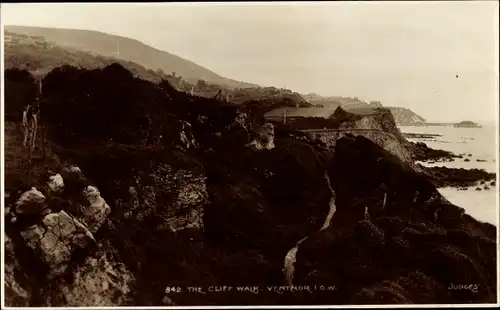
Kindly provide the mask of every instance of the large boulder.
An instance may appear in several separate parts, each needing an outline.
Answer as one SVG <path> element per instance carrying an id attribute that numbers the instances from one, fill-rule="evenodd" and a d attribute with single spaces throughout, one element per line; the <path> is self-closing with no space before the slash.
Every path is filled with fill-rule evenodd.
<path id="1" fill-rule="evenodd" d="M 48 206 L 46 198 L 43 194 L 34 187 L 31 188 L 31 189 L 23 193 L 16 203 L 15 206 L 16 213 L 22 215 L 35 215 L 44 213 L 47 209 Z"/>
<path id="2" fill-rule="evenodd" d="M 62 273 L 66 268 L 68 263 L 71 259 L 72 253 L 79 249 L 83 249 L 95 242 L 93 235 L 84 225 L 64 211 L 57 213 L 52 213 L 45 216 L 40 224 L 33 225 L 20 233 L 27 246 L 36 252 L 39 259 L 49 267 L 51 276 Z"/>

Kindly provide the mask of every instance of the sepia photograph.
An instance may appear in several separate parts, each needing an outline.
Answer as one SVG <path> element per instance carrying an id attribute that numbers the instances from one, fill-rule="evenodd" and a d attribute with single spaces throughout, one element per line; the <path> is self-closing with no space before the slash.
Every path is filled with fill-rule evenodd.
<path id="1" fill-rule="evenodd" d="M 1 3 L 1 208 L 2 308 L 141 307 L 154 309 L 184 307 L 313 307 L 317 308 L 423 306 L 498 306 L 499 143 L 499 1 L 387 1 L 251 2 Z"/>

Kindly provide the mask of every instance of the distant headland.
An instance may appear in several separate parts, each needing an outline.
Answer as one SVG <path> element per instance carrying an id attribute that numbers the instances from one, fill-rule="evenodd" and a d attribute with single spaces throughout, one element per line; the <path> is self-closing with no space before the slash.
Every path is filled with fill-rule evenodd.
<path id="1" fill-rule="evenodd" d="M 483 126 L 479 124 L 471 121 L 462 121 L 457 123 L 451 122 L 428 122 L 416 124 L 412 125 L 415 126 L 445 126 L 449 127 L 466 128 L 480 128 Z"/>
<path id="2" fill-rule="evenodd" d="M 455 126 L 453 127 L 457 127 L 474 128 L 478 128 L 483 127 L 479 124 L 471 121 L 462 121 L 453 125 Z"/>

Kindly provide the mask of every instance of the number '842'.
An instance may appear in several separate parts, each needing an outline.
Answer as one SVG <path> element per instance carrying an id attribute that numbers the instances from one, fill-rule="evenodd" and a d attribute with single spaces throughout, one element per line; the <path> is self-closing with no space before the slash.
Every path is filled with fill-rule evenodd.
<path id="1" fill-rule="evenodd" d="M 179 293 L 181 292 L 181 288 L 179 287 L 171 287 L 167 286 L 165 290 L 165 293 Z"/>

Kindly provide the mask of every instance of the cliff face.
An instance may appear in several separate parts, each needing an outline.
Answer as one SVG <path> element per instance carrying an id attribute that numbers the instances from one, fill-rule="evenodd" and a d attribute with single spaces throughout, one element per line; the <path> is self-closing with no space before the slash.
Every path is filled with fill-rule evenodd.
<path id="1" fill-rule="evenodd" d="M 153 85 L 131 78 L 118 68 L 103 71 L 63 70 L 47 78 L 44 119 L 49 143 L 48 158 L 32 162 L 32 180 L 22 179 L 23 166 L 10 161 L 27 159 L 19 147 L 18 132 L 9 123 L 6 174 L 6 280 L 7 306 L 106 306 L 330 304 L 396 302 L 452 303 L 457 302 L 492 302 L 496 301 L 495 262 L 495 227 L 474 220 L 457 207 L 445 201 L 430 182 L 394 155 L 364 137 L 346 137 L 336 140 L 332 149 L 302 133 L 280 125 L 270 126 L 253 107 L 227 105 L 217 101 L 180 93 L 165 85 Z M 337 120 L 346 128 L 369 125 L 386 130 L 395 129 L 385 113 L 367 120 L 338 111 Z M 480 294 L 463 294 L 445 291 L 449 283 L 479 283 Z M 314 293 L 280 290 L 287 283 L 308 285 Z M 259 286 L 259 294 L 236 291 L 235 286 Z M 208 292 L 212 286 L 234 286 L 226 293 Z M 339 291 L 321 293 L 320 286 L 338 285 Z M 186 291 L 187 286 L 202 287 L 205 294 Z M 288 254 L 295 247 L 296 260 L 287 260 Z M 71 104 L 72 109 L 60 109 L 60 104 Z"/>
<path id="2" fill-rule="evenodd" d="M 404 138 L 396 125 L 393 117 L 391 113 L 388 109 L 379 108 L 375 109 L 373 113 L 363 115 L 350 113 L 339 107 L 329 119 L 339 124 L 334 129 L 334 131 L 317 132 L 315 136 L 325 143 L 329 148 L 334 148 L 339 139 L 347 135 L 363 136 L 369 139 L 395 155 L 404 162 L 408 163 L 412 163 L 412 153 L 408 143 Z"/>
<path id="3" fill-rule="evenodd" d="M 384 107 L 380 101 L 373 101 L 367 102 L 357 99 L 359 98 L 339 97 L 341 96 L 333 97 L 324 97 L 313 94 L 302 95 L 307 100 L 313 105 L 318 104 L 322 105 L 326 108 L 334 108 L 340 107 L 349 112 L 356 113 L 359 111 L 372 111 L 377 108 L 384 108 Z M 426 120 L 422 117 L 411 110 L 407 108 L 397 107 L 385 107 L 391 111 L 398 126 L 412 126 L 425 124 Z"/>

